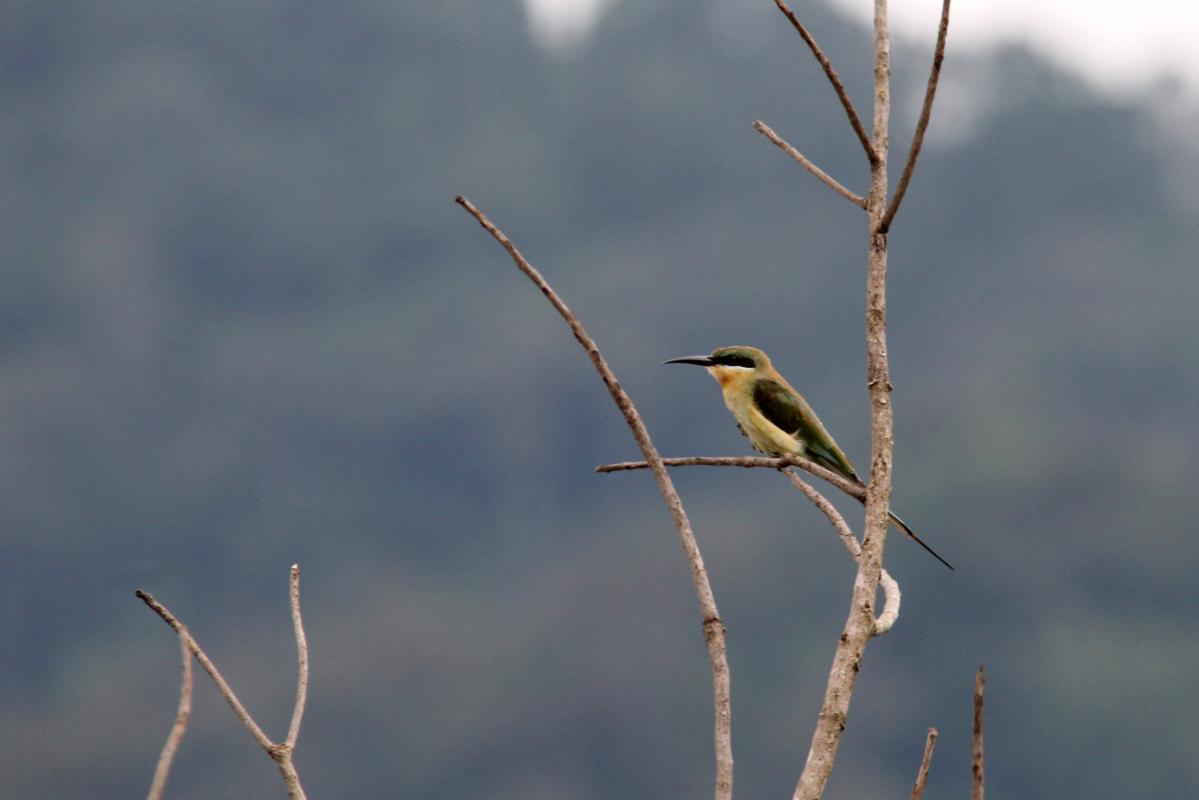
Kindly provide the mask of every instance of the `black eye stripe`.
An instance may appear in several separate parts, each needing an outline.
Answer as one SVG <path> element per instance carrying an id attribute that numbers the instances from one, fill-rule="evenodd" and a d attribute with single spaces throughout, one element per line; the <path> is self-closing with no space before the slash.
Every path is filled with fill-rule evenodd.
<path id="1" fill-rule="evenodd" d="M 755 368 L 754 359 L 741 355 L 732 354 L 719 356 L 712 359 L 714 363 L 725 366 Z"/>

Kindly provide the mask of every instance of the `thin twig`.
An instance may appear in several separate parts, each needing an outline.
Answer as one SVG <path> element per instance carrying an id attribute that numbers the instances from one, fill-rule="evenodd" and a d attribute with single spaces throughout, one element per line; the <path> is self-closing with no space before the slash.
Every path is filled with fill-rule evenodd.
<path id="1" fill-rule="evenodd" d="M 791 470 L 787 469 L 782 471 L 786 476 L 828 519 L 849 551 L 856 563 L 861 560 L 861 546 L 843 517 L 831 502 Z M 879 587 L 883 590 L 885 600 L 883 613 L 875 618 L 873 636 L 881 635 L 889 631 L 898 619 L 900 609 L 901 595 L 898 584 L 885 569 L 880 569 Z"/>
<path id="2" fill-rule="evenodd" d="M 816 177 L 822 181 L 838 194 L 844 197 L 862 209 L 866 209 L 866 200 L 850 190 L 829 175 L 780 136 L 771 128 L 760 120 L 756 120 L 753 125 L 756 129 Z"/>
<path id="3" fill-rule="evenodd" d="M 879 224 L 878 230 L 882 233 L 887 233 L 905 195 L 921 150 L 928 125 L 944 57 L 948 27 L 951 0 L 943 0 L 935 52 L 921 111 L 905 166 L 889 205 Z"/>
<path id="4" fill-rule="evenodd" d="M 792 470 L 782 470 L 791 482 L 804 493 L 829 520 L 855 561 L 859 563 L 861 556 L 861 546 L 843 517 L 831 502 L 798 476 Z M 889 631 L 897 620 L 900 608 L 901 596 L 898 584 L 884 569 L 880 569 L 879 587 L 883 589 L 885 601 L 884 610 L 875 620 L 873 635 L 880 635 Z"/>
<path id="5" fill-rule="evenodd" d="M 701 612 L 703 634 L 707 646 L 713 678 L 714 710 L 714 743 L 716 766 L 715 796 L 717 800 L 731 800 L 733 784 L 733 761 L 731 739 L 731 706 L 729 669 L 727 660 L 725 627 L 721 621 L 702 556 L 681 500 L 638 412 L 594 342 L 576 316 L 542 276 L 523 256 L 506 235 L 466 198 L 459 196 L 455 199 L 508 253 L 519 270 L 533 282 L 559 313 L 589 357 L 623 416 L 652 473 L 678 533 L 689 564 Z"/>
<path id="6" fill-rule="evenodd" d="M 984 800 L 984 756 L 983 743 L 984 709 L 985 669 L 981 664 L 976 674 L 973 705 L 972 777 L 972 800 Z"/>
<path id="7" fill-rule="evenodd" d="M 797 467 L 832 484 L 847 494 L 860 500 L 865 498 L 866 488 L 816 463 L 795 455 L 777 457 L 745 456 L 719 457 L 683 457 L 662 459 L 663 464 L 669 467 L 692 466 L 706 466 L 779 469 L 791 466 Z M 594 470 L 599 473 L 607 473 L 630 470 L 646 469 L 649 465 L 644 461 L 637 461 L 598 465 Z"/>
<path id="8" fill-rule="evenodd" d="M 865 499 L 866 489 L 861 485 L 853 482 L 822 466 L 798 456 L 789 455 L 778 457 L 745 456 L 741 457 L 682 457 L 661 459 L 666 467 L 703 466 L 783 469 L 787 467 L 798 467 L 832 484 L 846 493 L 860 500 Z M 885 610 L 875 621 L 873 635 L 880 635 L 889 631 L 898 617 L 900 602 L 899 586 L 890 575 L 880 568 L 879 582 L 886 598 Z M 595 469 L 600 473 L 608 473 L 649 468 L 645 461 L 598 465 Z M 855 560 L 860 559 L 860 545 L 846 526 L 843 532 L 834 520 L 833 524 Z M 821 502 L 828 503 L 827 499 L 817 493 L 813 501 L 824 512 Z M 829 507 L 840 519 L 840 514 L 829 503 Z M 788 472 L 793 482 L 799 481 L 797 477 Z"/>
<path id="9" fill-rule="evenodd" d="M 844 518 L 831 502 L 806 482 L 801 479 L 792 469 L 780 470 L 828 519 L 856 563 L 861 558 L 861 546 Z"/>
<path id="10" fill-rule="evenodd" d="M 938 733 L 937 729 L 934 727 L 928 730 L 923 756 L 912 792 L 911 796 L 911 800 L 920 800 L 922 794 L 926 784 L 932 755 Z"/>
<path id="11" fill-rule="evenodd" d="M 775 0 L 776 5 L 787 18 L 810 49 L 824 70 L 850 120 L 849 121 L 863 148 L 869 161 L 873 164 L 879 159 L 876 147 L 872 145 L 867 135 L 862 122 L 840 78 L 823 51 L 795 14 L 783 0 Z"/>
<path id="12" fill-rule="evenodd" d="M 298 738 L 301 722 L 305 707 L 309 676 L 309 662 L 307 641 L 301 618 L 299 588 L 300 569 L 298 563 L 291 566 L 289 598 L 295 638 L 297 647 L 298 673 L 296 699 L 291 721 L 285 742 L 287 746 L 294 749 Z"/>
<path id="13" fill-rule="evenodd" d="M 261 747 L 269 753 L 274 745 L 250 715 L 214 664 L 193 637 L 189 635 L 188 640 L 191 651 L 201 666 L 208 674 L 234 712 Z M 134 593 L 140 599 L 178 633 L 184 626 L 175 618 L 168 609 L 147 592 L 139 589 Z"/>
<path id="14" fill-rule="evenodd" d="M 180 626 L 177 630 L 181 653 L 182 672 L 180 696 L 175 719 L 166 741 L 160 754 L 147 800 L 161 800 L 177 749 L 185 734 L 191 713 L 193 681 L 191 666 L 192 654 L 189 641 L 189 634 L 184 626 Z"/>

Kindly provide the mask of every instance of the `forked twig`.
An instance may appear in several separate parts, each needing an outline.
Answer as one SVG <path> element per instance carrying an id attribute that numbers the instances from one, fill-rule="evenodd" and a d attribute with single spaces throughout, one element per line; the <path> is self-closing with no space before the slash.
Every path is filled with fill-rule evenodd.
<path id="1" fill-rule="evenodd" d="M 295 768 L 293 758 L 295 743 L 306 698 L 308 675 L 308 651 L 299 614 L 299 566 L 294 564 L 291 569 L 290 598 L 300 664 L 300 683 L 297 689 L 297 697 L 287 740 L 281 743 L 273 743 L 248 712 L 215 665 L 183 625 L 166 607 L 147 592 L 139 589 L 134 593 L 177 633 L 186 647 L 209 675 L 236 715 L 257 742 L 272 759 L 279 770 L 292 800 L 307 800 Z"/>
<path id="2" fill-rule="evenodd" d="M 787 18 L 809 48 L 825 72 L 847 114 L 849 121 L 863 148 L 869 161 L 873 164 L 879 160 L 878 152 L 869 139 L 862 122 L 838 74 L 823 51 L 796 15 L 783 0 L 775 0 L 776 5 Z"/>
<path id="3" fill-rule="evenodd" d="M 920 800 L 926 784 L 933 751 L 938 734 L 937 728 L 933 727 L 928 730 L 923 756 L 912 792 L 911 796 L 911 800 Z"/>
<path id="4" fill-rule="evenodd" d="M 251 716 L 217 668 L 193 637 L 188 635 L 188 643 L 193 655 L 210 677 L 235 714 L 262 748 L 269 752 L 274 745 Z M 172 628 L 178 634 L 185 626 L 163 605 L 147 592 L 139 589 L 134 594 L 140 599 Z"/>
<path id="5" fill-rule="evenodd" d="M 879 232 L 887 233 L 905 195 L 923 144 L 924 137 L 928 126 L 944 57 L 948 27 L 951 0 L 943 0 L 934 57 L 919 118 L 904 168 L 895 191 L 878 227 Z"/>
<path id="6" fill-rule="evenodd" d="M 177 749 L 185 734 L 191 711 L 193 682 L 191 665 L 192 655 L 188 634 L 185 627 L 181 626 L 177 630 L 181 653 L 182 671 L 180 696 L 175 719 L 157 763 L 151 787 L 146 800 L 161 800 Z"/>
<path id="7" fill-rule="evenodd" d="M 533 282 L 559 313 L 588 355 L 624 418 L 645 459 L 671 515 L 690 566 L 693 583 L 700 606 L 704 638 L 707 646 L 713 678 L 714 708 L 714 743 L 716 766 L 715 797 L 719 800 L 731 800 L 733 784 L 733 762 L 731 742 L 731 705 L 725 629 L 719 615 L 702 556 L 681 500 L 638 412 L 594 342 L 576 316 L 542 276 L 523 256 L 507 236 L 465 197 L 459 196 L 455 199 L 508 253 L 519 270 Z"/>
<path id="8" fill-rule="evenodd" d="M 866 209 L 866 200 L 850 190 L 829 175 L 780 136 L 760 119 L 753 123 L 755 128 L 812 174 L 826 184 L 838 194 L 844 197 L 862 209 Z"/>

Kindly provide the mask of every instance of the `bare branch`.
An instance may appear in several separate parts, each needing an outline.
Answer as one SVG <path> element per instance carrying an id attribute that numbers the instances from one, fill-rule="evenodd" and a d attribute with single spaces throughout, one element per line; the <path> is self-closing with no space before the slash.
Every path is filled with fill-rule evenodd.
<path id="1" fill-rule="evenodd" d="M 686 457 L 661 459 L 666 467 L 693 466 L 704 466 L 758 468 L 767 468 L 785 471 L 786 467 L 798 467 L 829 482 L 849 495 L 863 501 L 867 492 L 865 488 L 824 467 L 801 457 L 790 455 L 779 457 Z M 898 585 L 890 575 L 880 568 L 880 584 L 886 599 L 885 611 L 875 620 L 873 636 L 888 632 L 898 617 L 900 602 L 900 591 Z M 649 467 L 645 461 L 604 464 L 596 467 L 596 472 L 603 473 L 643 469 Z M 844 525 L 844 520 L 824 497 L 809 487 L 816 497 L 812 497 L 803 486 L 808 486 L 788 472 L 788 477 L 828 516 L 822 503 L 826 504 Z M 856 560 L 860 558 L 860 546 L 846 524 L 843 529 L 830 517 L 835 528 Z"/>
<path id="2" fill-rule="evenodd" d="M 822 181 L 838 194 L 844 197 L 862 209 L 866 209 L 866 202 L 864 198 L 854 193 L 826 173 L 819 167 L 782 138 L 770 127 L 760 120 L 756 120 L 753 127 L 764 135 L 771 141 L 816 177 Z"/>
<path id="3" fill-rule="evenodd" d="M 261 747 L 269 753 L 274 745 L 250 715 L 214 664 L 200 647 L 194 638 L 189 635 L 188 642 L 192 653 L 201 666 L 209 675 L 234 712 Z M 140 599 L 178 633 L 184 626 L 177 620 L 168 609 L 147 592 L 139 589 L 134 593 Z"/>
<path id="4" fill-rule="evenodd" d="M 871 143 L 867 135 L 862 122 L 837 73 L 820 47 L 795 14 L 783 0 L 775 0 L 776 5 L 787 18 L 810 49 L 825 72 L 847 114 L 849 121 L 869 160 L 873 165 L 878 159 L 877 149 Z"/>
<path id="5" fill-rule="evenodd" d="M 800 489 L 828 519 L 856 562 L 861 562 L 861 546 L 843 517 L 831 502 L 793 472 L 793 470 L 781 470 L 796 488 Z M 888 632 L 898 619 L 900 608 L 901 596 L 898 584 L 885 570 L 881 568 L 879 584 L 883 590 L 885 600 L 884 611 L 875 620 L 873 635 L 877 636 Z"/>
<path id="6" fill-rule="evenodd" d="M 972 774 L 972 800 L 984 800 L 984 758 L 983 743 L 984 709 L 985 669 L 981 664 L 976 674 L 973 708 Z"/>
<path id="7" fill-rule="evenodd" d="M 871 404 L 872 463 L 865 502 L 866 513 L 861 557 L 853 588 L 850 611 L 835 651 L 824 697 L 804 768 L 793 795 L 794 800 L 820 800 L 832 771 L 865 647 L 876 631 L 873 604 L 880 580 L 887 526 L 893 463 L 893 413 L 889 394 L 891 390 L 886 343 L 886 307 L 887 237 L 877 229 L 886 203 L 887 181 L 886 169 L 890 107 L 890 47 L 887 17 L 887 0 L 874 0 L 874 110 L 871 173 L 867 205 L 869 228 L 866 312 L 867 381 Z"/>
<path id="8" fill-rule="evenodd" d="M 181 626 L 177 630 L 181 653 L 182 673 L 180 695 L 176 717 L 160 755 L 146 800 L 161 800 L 177 749 L 185 734 L 191 711 L 193 682 L 191 666 L 192 655 L 189 641 L 190 637 L 185 627 Z"/>
<path id="9" fill-rule="evenodd" d="M 927 780 L 932 754 L 938 734 L 937 728 L 933 727 L 928 730 L 926 742 L 923 755 L 911 796 L 911 800 L 920 800 Z"/>
<path id="10" fill-rule="evenodd" d="M 731 742 L 731 708 L 729 671 L 726 652 L 726 636 L 699 548 L 681 500 L 638 412 L 594 342 L 575 315 L 541 275 L 523 256 L 506 235 L 466 198 L 458 196 L 455 201 L 475 218 L 491 236 L 504 247 L 520 271 L 532 281 L 560 314 L 588 355 L 624 418 L 654 477 L 662 497 L 670 512 L 691 569 L 693 583 L 700 606 L 704 639 L 707 646 L 713 678 L 714 710 L 714 743 L 716 766 L 716 800 L 731 800 L 733 780 L 733 760 Z"/>
<path id="11" fill-rule="evenodd" d="M 297 647 L 298 672 L 296 700 L 291 721 L 285 742 L 287 746 L 294 749 L 298 738 L 301 722 L 305 707 L 309 676 L 309 667 L 308 648 L 300 611 L 299 583 L 300 569 L 298 564 L 292 564 L 290 578 L 289 598 L 294 631 Z"/>
<path id="12" fill-rule="evenodd" d="M 920 115 L 905 166 L 889 205 L 879 224 L 878 230 L 883 233 L 887 233 L 905 195 L 921 150 L 924 138 L 930 119 L 932 108 L 944 57 L 951 0 L 943 0 L 942 9 L 934 57 Z"/>
<path id="13" fill-rule="evenodd" d="M 295 744 L 294 737 L 298 737 L 299 719 L 302 714 L 307 690 L 307 646 L 299 619 L 299 565 L 293 565 L 291 572 L 290 596 L 292 608 L 293 624 L 296 628 L 297 644 L 300 651 L 300 684 L 297 689 L 297 700 L 288 741 L 281 743 L 273 743 L 250 715 L 214 664 L 178 619 L 162 604 L 147 592 L 139 589 L 135 592 L 136 596 L 185 639 L 188 649 L 208 674 L 235 713 L 258 743 L 275 762 L 287 788 L 290 800 L 307 800 L 295 768 L 293 759 Z"/>
<path id="14" fill-rule="evenodd" d="M 782 469 L 791 466 L 797 467 L 832 484 L 847 494 L 860 500 L 865 498 L 866 488 L 818 464 L 798 456 L 788 455 L 779 457 L 741 456 L 730 457 L 691 457 L 663 458 L 663 464 L 668 467 L 693 466 L 705 466 Z M 630 470 L 646 469 L 649 465 L 644 461 L 598 465 L 595 470 L 600 473 L 607 473 Z"/>
<path id="15" fill-rule="evenodd" d="M 271 754 L 277 765 L 288 791 L 289 800 L 306 800 L 306 796 L 302 787 L 294 765 L 293 754 L 293 749 L 285 744 L 280 744 L 275 747 Z"/>
<path id="16" fill-rule="evenodd" d="M 860 545 L 846 521 L 832 503 L 809 484 L 801 479 L 793 470 L 781 470 L 794 486 L 804 493 L 813 504 L 826 516 L 854 560 L 859 561 L 861 554 Z"/>

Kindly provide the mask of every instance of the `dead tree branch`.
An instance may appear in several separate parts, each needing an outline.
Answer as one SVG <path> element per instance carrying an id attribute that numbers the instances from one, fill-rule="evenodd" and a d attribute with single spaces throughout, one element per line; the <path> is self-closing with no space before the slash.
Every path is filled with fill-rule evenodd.
<path id="1" fill-rule="evenodd" d="M 850 190 L 829 175 L 780 136 L 760 119 L 753 123 L 755 128 L 812 174 L 827 185 L 838 194 L 847 199 L 862 209 L 866 209 L 866 200 Z"/>
<path id="2" fill-rule="evenodd" d="M 858 561 L 849 614 L 836 648 L 823 702 L 805 764 L 792 800 L 820 800 L 832 770 L 864 650 L 870 639 L 889 629 L 897 617 L 900 598 L 897 585 L 882 568 L 893 470 L 893 418 L 886 339 L 887 232 L 905 192 L 921 148 L 944 52 L 949 0 L 944 3 L 933 72 L 915 137 L 896 197 L 887 207 L 887 167 L 890 108 L 890 47 L 886 0 L 874 0 L 873 131 L 869 137 L 846 90 L 826 55 L 784 0 L 774 0 L 825 70 L 870 164 L 869 190 L 865 199 L 847 189 L 758 120 L 754 127 L 837 193 L 866 210 L 868 217 L 868 258 L 866 317 L 867 383 L 871 404 L 872 460 L 867 487 L 848 487 L 796 460 L 772 459 L 774 469 L 798 466 L 816 474 L 864 501 L 867 516 L 860 545 L 833 505 L 790 470 L 788 477 L 824 512 Z M 662 460 L 635 408 L 578 318 L 508 238 L 474 205 L 460 195 L 456 200 L 506 250 L 520 271 L 531 280 L 556 309 L 586 352 L 622 414 L 644 456 L 644 464 L 601 465 L 599 472 L 642 467 L 650 469 L 673 519 L 689 563 L 699 603 L 713 677 L 717 800 L 729 800 L 732 790 L 731 719 L 725 633 L 691 526 L 666 467 L 672 465 L 715 463 L 705 459 Z M 873 606 L 881 582 L 887 611 L 876 619 Z M 721 465 L 762 466 L 766 464 L 727 460 Z"/>
<path id="3" fill-rule="evenodd" d="M 289 594 L 289 600 L 294 634 L 297 644 L 298 675 L 297 682 L 297 692 L 291 720 L 285 743 L 291 749 L 295 748 L 306 703 L 309 674 L 308 647 L 300 610 L 299 584 L 300 572 L 298 564 L 293 564 L 291 568 Z"/>
<path id="4" fill-rule="evenodd" d="M 984 800 L 984 757 L 983 742 L 984 710 L 985 670 L 981 665 L 977 671 L 974 692 L 973 717 L 972 760 L 972 800 Z"/>
<path id="5" fill-rule="evenodd" d="M 887 235 L 880 227 L 886 210 L 888 138 L 890 111 L 890 47 L 886 0 L 874 0 L 873 126 L 869 190 L 867 195 L 868 243 L 866 318 L 867 383 L 871 404 L 872 463 L 865 501 L 866 519 L 849 614 L 836 648 L 822 705 L 805 764 L 793 795 L 794 800 L 817 800 L 822 796 L 833 766 L 865 647 L 876 632 L 873 604 L 880 579 L 888 519 L 887 514 L 892 485 L 893 451 L 893 411 L 890 399 L 891 386 L 886 343 L 886 305 Z"/>
<path id="6" fill-rule="evenodd" d="M 190 652 L 208 674 L 236 715 L 256 741 L 277 765 L 286 786 L 290 800 L 307 800 L 292 759 L 295 746 L 293 735 L 298 737 L 299 719 L 302 715 L 307 689 L 308 650 L 299 616 L 299 565 L 293 565 L 291 572 L 290 597 L 300 663 L 300 684 L 297 689 L 297 700 L 287 741 L 280 743 L 273 743 L 248 712 L 215 665 L 178 619 L 149 593 L 139 589 L 134 593 L 184 640 Z"/>
<path id="7" fill-rule="evenodd" d="M 809 484 L 801 479 L 794 470 L 781 470 L 794 486 L 798 489 L 825 515 L 854 560 L 860 559 L 861 552 L 859 543 L 844 518 L 832 503 Z"/>
<path id="8" fill-rule="evenodd" d="M 926 784 L 933 751 L 938 734 L 937 728 L 933 727 L 928 730 L 923 756 L 912 792 L 911 796 L 911 800 L 920 800 Z"/>
<path id="9" fill-rule="evenodd" d="M 866 491 L 864 487 L 820 465 L 799 456 L 789 455 L 778 457 L 744 456 L 712 457 L 682 457 L 661 459 L 666 467 L 701 466 L 783 469 L 792 466 L 797 467 L 835 486 L 847 494 L 860 500 L 865 499 Z M 642 461 L 602 464 L 595 468 L 596 472 L 607 473 L 648 468 L 648 464 Z"/>
<path id="10" fill-rule="evenodd" d="M 742 457 L 693 457 L 663 458 L 663 464 L 668 467 L 699 466 L 766 468 L 784 471 L 792 482 L 826 515 L 856 561 L 861 557 L 860 545 L 843 518 L 826 498 L 785 468 L 798 467 L 832 484 L 847 494 L 863 501 L 867 493 L 865 488 L 822 466 L 798 456 L 788 455 L 779 457 L 746 456 Z M 898 585 L 890 575 L 881 569 L 880 582 L 886 598 L 885 612 L 875 620 L 875 636 L 887 632 L 897 619 L 900 605 L 900 591 Z M 648 468 L 645 461 L 607 464 L 596 466 L 596 472 L 607 473 Z M 829 509 L 836 517 L 829 516 Z"/>
<path id="11" fill-rule="evenodd" d="M 856 563 L 861 561 L 861 546 L 843 517 L 831 502 L 798 476 L 793 470 L 782 470 L 786 476 L 828 519 L 849 551 Z M 885 601 L 884 611 L 874 621 L 873 635 L 880 635 L 890 630 L 898 618 L 901 600 L 901 594 L 898 584 L 885 569 L 880 568 L 879 586 L 883 589 Z"/>
<path id="12" fill-rule="evenodd" d="M 826 74 L 847 114 L 850 123 L 871 164 L 877 163 L 878 157 L 877 145 L 872 145 L 861 120 L 839 76 L 829 60 L 812 36 L 784 0 L 775 0 L 776 5 L 787 18 L 800 36 L 808 46 Z"/>
<path id="13" fill-rule="evenodd" d="M 194 638 L 189 636 L 189 645 L 194 656 L 213 681 L 236 715 L 261 747 L 269 752 L 273 744 L 249 714 L 225 679 Z M 170 611 L 150 594 L 142 590 L 138 590 L 134 593 L 140 599 L 178 633 L 184 626 L 177 620 Z"/>
<path id="14" fill-rule="evenodd" d="M 920 114 L 903 172 L 888 207 L 879 224 L 878 230 L 882 233 L 887 233 L 905 195 L 923 145 L 924 138 L 929 122 L 944 57 L 951 0 L 943 0 L 942 8 L 933 61 Z"/>
<path id="15" fill-rule="evenodd" d="M 185 734 L 191 711 L 193 682 L 191 666 L 192 656 L 188 632 L 185 627 L 181 626 L 177 630 L 181 653 L 182 671 L 180 696 L 175 719 L 157 763 L 151 787 L 146 800 L 161 800 L 177 749 Z"/>
<path id="16" fill-rule="evenodd" d="M 533 282 L 559 313 L 589 357 L 623 416 L 653 475 L 679 535 L 689 564 L 700 608 L 704 638 L 707 646 L 713 679 L 714 709 L 714 743 L 716 766 L 715 800 L 731 800 L 733 784 L 733 761 L 731 741 L 731 713 L 730 680 L 727 658 L 725 628 L 719 614 L 700 550 L 681 500 L 641 417 L 592 339 L 576 316 L 542 276 L 523 256 L 506 235 L 466 198 L 459 196 L 455 199 L 508 253 L 519 270 Z"/>

